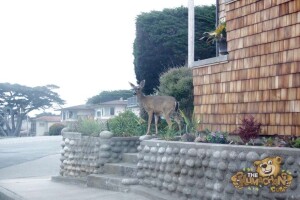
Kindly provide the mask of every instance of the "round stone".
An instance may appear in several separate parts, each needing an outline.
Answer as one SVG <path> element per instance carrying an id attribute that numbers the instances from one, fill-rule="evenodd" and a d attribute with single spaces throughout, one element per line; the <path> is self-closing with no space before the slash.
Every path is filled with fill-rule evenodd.
<path id="1" fill-rule="evenodd" d="M 295 162 L 295 158 L 291 156 L 289 156 L 286 161 L 287 164 L 289 165 L 293 165 Z"/>
<path id="2" fill-rule="evenodd" d="M 215 151 L 213 154 L 213 158 L 217 159 L 220 158 L 221 154 L 220 151 Z"/>
<path id="3" fill-rule="evenodd" d="M 244 161 L 246 160 L 246 154 L 244 152 L 240 152 L 242 153 L 239 153 L 238 158 L 239 160 Z"/>
<path id="4" fill-rule="evenodd" d="M 187 153 L 188 153 L 188 155 L 192 157 L 196 157 L 197 155 L 197 150 L 194 148 L 190 148 L 192 149 L 189 149 Z"/>
<path id="5" fill-rule="evenodd" d="M 167 173 L 164 177 L 164 181 L 168 182 L 168 183 L 172 182 L 172 176 L 168 174 Z"/>
<path id="6" fill-rule="evenodd" d="M 214 190 L 218 192 L 223 192 L 224 188 L 222 184 L 220 183 L 215 183 L 214 186 Z"/>
<path id="7" fill-rule="evenodd" d="M 217 168 L 220 170 L 225 171 L 227 168 L 227 164 L 225 162 L 221 161 L 220 163 L 219 161 Z"/>
<path id="8" fill-rule="evenodd" d="M 206 155 L 205 150 L 206 149 L 198 149 L 197 154 L 200 159 L 204 159 Z"/>
<path id="9" fill-rule="evenodd" d="M 103 139 L 109 139 L 113 137 L 113 133 L 109 131 L 102 131 L 99 135 L 100 138 Z"/>
<path id="10" fill-rule="evenodd" d="M 186 168 L 182 168 L 181 171 L 182 176 L 183 175 L 187 175 L 188 174 L 188 170 Z"/>
<path id="11" fill-rule="evenodd" d="M 174 147 L 172 151 L 173 153 L 174 154 L 178 154 L 180 151 L 180 149 L 176 147 L 175 148 Z"/>
<path id="12" fill-rule="evenodd" d="M 235 151 L 231 151 L 229 154 L 229 158 L 233 160 L 235 160 L 237 156 L 237 153 Z"/>
<path id="13" fill-rule="evenodd" d="M 150 151 L 150 147 L 146 145 L 144 148 L 144 152 L 147 153 L 151 152 Z"/>
<path id="14" fill-rule="evenodd" d="M 256 152 L 252 151 L 248 153 L 247 153 L 246 157 L 247 161 L 252 162 L 253 162 L 260 159 L 260 157 Z"/>
<path id="15" fill-rule="evenodd" d="M 231 161 L 228 165 L 228 167 L 229 171 L 233 173 L 237 171 L 238 170 L 237 165 L 236 163 L 232 162 Z"/>
<path id="16" fill-rule="evenodd" d="M 180 149 L 180 154 L 182 155 L 186 155 L 187 153 L 187 149 L 183 148 Z"/>
<path id="17" fill-rule="evenodd" d="M 168 186 L 168 190 L 172 192 L 176 190 L 176 185 L 174 184 L 169 184 Z"/>
<path id="18" fill-rule="evenodd" d="M 263 153 L 262 155 L 261 153 L 260 159 L 264 159 L 270 156 L 268 155 L 270 154 L 265 153 Z"/>
<path id="19" fill-rule="evenodd" d="M 225 160 L 227 160 L 227 159 L 229 155 L 228 156 L 228 151 L 227 150 L 223 150 L 221 153 L 221 158 Z"/>
<path id="20" fill-rule="evenodd" d="M 202 164 L 201 160 L 197 159 L 196 161 L 195 159 L 195 167 L 201 167 L 202 165 Z"/>
<path id="21" fill-rule="evenodd" d="M 172 164 L 174 161 L 174 159 L 172 156 L 168 157 L 167 162 L 167 163 Z"/>
<path id="22" fill-rule="evenodd" d="M 188 159 L 185 161 L 185 165 L 186 165 L 190 167 L 194 167 L 195 163 L 196 162 L 192 159 Z"/>
<path id="23" fill-rule="evenodd" d="M 163 164 L 167 163 L 167 157 L 165 155 L 162 159 L 162 163 L 165 163 Z"/>
<path id="24" fill-rule="evenodd" d="M 150 152 L 154 154 L 157 153 L 157 148 L 155 147 L 151 147 Z"/>
<path id="25" fill-rule="evenodd" d="M 148 140 L 152 139 L 152 136 L 150 135 L 142 135 L 144 136 L 140 136 L 139 139 L 141 141 Z"/>
<path id="26" fill-rule="evenodd" d="M 213 151 L 209 149 L 206 151 L 206 157 L 210 157 L 213 153 Z"/>
<path id="27" fill-rule="evenodd" d="M 172 148 L 171 147 L 167 147 L 166 150 L 167 155 L 168 154 L 172 154 Z"/>
<path id="28" fill-rule="evenodd" d="M 164 154 L 165 152 L 165 148 L 164 147 L 160 147 L 158 150 L 159 155 L 160 154 Z"/>

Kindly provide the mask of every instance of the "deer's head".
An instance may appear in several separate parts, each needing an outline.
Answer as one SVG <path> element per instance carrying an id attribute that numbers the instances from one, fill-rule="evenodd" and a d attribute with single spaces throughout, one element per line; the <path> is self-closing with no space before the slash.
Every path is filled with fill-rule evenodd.
<path id="1" fill-rule="evenodd" d="M 134 95 L 138 95 L 142 94 L 142 90 L 145 84 L 145 80 L 143 80 L 143 82 L 142 80 L 138 86 L 137 86 L 129 82 L 129 83 L 131 86 L 134 92 Z"/>

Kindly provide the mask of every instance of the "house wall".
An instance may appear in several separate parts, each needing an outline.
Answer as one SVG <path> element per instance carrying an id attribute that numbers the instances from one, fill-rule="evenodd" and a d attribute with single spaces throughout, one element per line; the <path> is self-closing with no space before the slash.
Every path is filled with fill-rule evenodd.
<path id="1" fill-rule="evenodd" d="M 44 133 L 49 133 L 49 129 L 53 124 L 58 123 L 60 122 L 52 122 L 40 121 L 36 121 L 36 136 L 42 136 L 47 135 Z M 41 124 L 42 123 L 45 125 L 41 126 Z"/>
<path id="2" fill-rule="evenodd" d="M 220 16 L 226 16 L 227 27 L 228 55 L 227 59 L 215 63 L 205 64 L 201 63 L 193 68 L 194 98 L 195 113 L 196 117 L 201 118 L 202 122 L 200 129 L 208 128 L 213 130 L 218 129 L 230 132 L 234 131 L 241 123 L 240 119 L 249 114 L 253 115 L 255 119 L 263 124 L 262 134 L 271 135 L 277 134 L 284 135 L 295 135 L 300 136 L 300 0 L 264 0 L 252 1 L 244 0 L 230 1 L 219 0 L 222 5 L 225 3 L 225 11 Z"/>
<path id="3" fill-rule="evenodd" d="M 124 104 L 124 106 L 122 105 L 114 105 L 109 106 L 106 106 L 100 107 L 96 109 L 95 110 L 95 118 L 98 119 L 110 119 L 112 117 L 117 116 L 121 113 L 125 111 L 126 107 Z M 110 115 L 110 108 L 114 108 L 114 115 Z M 101 117 L 97 116 L 97 112 L 102 110 L 102 115 Z"/>

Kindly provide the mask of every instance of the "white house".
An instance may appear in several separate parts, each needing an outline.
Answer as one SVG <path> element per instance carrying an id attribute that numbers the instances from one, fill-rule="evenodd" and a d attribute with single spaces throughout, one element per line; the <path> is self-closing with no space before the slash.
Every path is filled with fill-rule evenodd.
<path id="1" fill-rule="evenodd" d="M 79 105 L 65 108 L 61 109 L 61 121 L 64 122 L 71 122 L 76 121 L 79 119 L 89 118 L 93 118 L 94 116 L 94 110 L 93 106 L 89 105 L 88 105 L 82 104 L 84 105 Z"/>
<path id="2" fill-rule="evenodd" d="M 127 106 L 127 100 L 119 99 L 121 100 L 115 100 L 102 103 L 98 105 L 94 105 L 95 115 L 95 119 L 106 120 L 118 115 L 126 110 Z"/>
<path id="3" fill-rule="evenodd" d="M 47 135 L 49 133 L 49 129 L 52 125 L 56 123 L 60 123 L 61 121 L 61 117 L 59 116 L 43 116 L 35 119 L 35 134 L 36 136 L 40 136 Z"/>
<path id="4" fill-rule="evenodd" d="M 93 118 L 96 120 L 106 120 L 119 115 L 121 113 L 128 109 L 135 113 L 138 117 L 139 115 L 139 107 L 137 103 L 136 97 L 132 97 L 127 100 L 122 100 L 124 99 L 110 101 L 101 103 L 97 105 L 85 105 L 87 104 L 68 107 L 61 109 L 61 121 L 64 122 L 68 122 L 77 121 L 78 119 L 89 118 Z"/>

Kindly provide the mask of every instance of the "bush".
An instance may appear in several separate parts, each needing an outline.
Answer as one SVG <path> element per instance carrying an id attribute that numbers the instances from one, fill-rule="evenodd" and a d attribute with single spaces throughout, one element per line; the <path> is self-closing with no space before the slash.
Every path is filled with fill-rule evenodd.
<path id="1" fill-rule="evenodd" d="M 255 121 L 254 117 L 251 115 L 247 117 L 245 117 L 240 121 L 242 121 L 242 125 L 235 131 L 233 132 L 237 134 L 238 134 L 240 138 L 241 138 L 244 143 L 248 143 L 251 139 L 254 139 L 258 137 L 260 133 L 261 129 L 261 123 Z"/>
<path id="2" fill-rule="evenodd" d="M 296 148 L 300 148 L 300 138 L 297 138 L 294 142 L 293 147 Z"/>
<path id="3" fill-rule="evenodd" d="M 72 123 L 69 125 L 69 129 L 70 131 L 79 132 L 83 134 L 83 135 L 98 136 L 101 131 L 107 130 L 106 122 L 101 121 L 97 121 L 93 119 L 87 118 L 89 119 L 80 119 L 76 122 Z"/>
<path id="4" fill-rule="evenodd" d="M 206 135 L 205 138 L 205 142 L 210 143 L 226 144 L 228 143 L 227 136 L 228 136 L 227 132 L 223 132 L 219 130 L 214 132 L 207 129 L 205 131 Z"/>
<path id="5" fill-rule="evenodd" d="M 121 136 L 123 137 L 128 136 L 143 135 L 146 131 L 145 121 L 136 116 L 132 111 L 131 111 L 128 110 L 122 113 L 121 113 L 117 116 L 108 120 L 108 129 L 113 132 L 115 136 Z"/>
<path id="6" fill-rule="evenodd" d="M 64 124 L 60 123 L 56 123 L 52 125 L 51 125 L 49 129 L 49 134 L 50 136 L 57 135 L 61 135 L 61 131 L 65 126 Z"/>
<path id="7" fill-rule="evenodd" d="M 160 81 L 160 85 L 158 88 L 159 92 L 158 90 L 159 95 L 167 95 L 175 97 L 175 98 L 179 103 L 179 107 L 186 115 L 190 120 L 192 118 L 193 108 L 194 108 L 193 104 L 194 100 L 193 91 L 193 85 L 192 72 L 191 68 L 185 67 L 180 67 L 178 68 L 173 68 L 161 75 L 159 81 Z"/>

